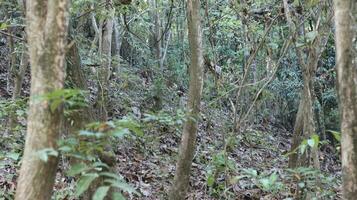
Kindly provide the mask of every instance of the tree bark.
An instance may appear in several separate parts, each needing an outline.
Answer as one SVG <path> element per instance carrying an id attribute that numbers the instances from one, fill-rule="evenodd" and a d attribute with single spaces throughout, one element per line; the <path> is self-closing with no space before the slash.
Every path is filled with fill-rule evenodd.
<path id="1" fill-rule="evenodd" d="M 335 0 L 334 7 L 335 5 L 336 49 L 337 77 L 338 79 L 338 92 L 341 105 L 341 130 L 342 134 L 341 147 L 342 156 L 343 186 L 343 193 L 344 199 L 349 200 L 356 199 L 357 195 L 357 102 L 357 71 L 356 48 L 356 34 L 357 4 L 356 0 Z"/>
<path id="2" fill-rule="evenodd" d="M 101 65 L 98 71 L 98 87 L 96 107 L 98 116 L 98 119 L 102 121 L 106 121 L 108 117 L 108 108 L 107 110 L 108 103 L 108 99 L 109 79 L 111 72 L 111 60 L 112 40 L 114 20 L 113 11 L 114 8 L 111 7 L 112 3 L 112 0 L 106 0 L 107 8 L 111 14 L 108 18 L 102 21 L 100 26 L 99 43 L 99 48 L 101 60 Z"/>
<path id="3" fill-rule="evenodd" d="M 14 86 L 13 90 L 12 99 L 15 100 L 21 95 L 21 91 L 24 77 L 28 66 L 28 56 L 27 51 L 25 46 L 21 55 L 20 63 L 19 68 L 14 74 Z"/>
<path id="4" fill-rule="evenodd" d="M 49 148 L 56 150 L 57 146 L 56 143 L 60 133 L 61 118 L 63 113 L 61 106 L 54 110 L 50 110 L 51 102 L 47 99 L 43 99 L 39 100 L 38 97 L 63 88 L 65 73 L 64 67 L 65 49 L 68 20 L 68 0 L 62 0 L 52 1 L 32 0 L 27 2 L 27 31 L 31 68 L 31 96 L 30 100 L 26 140 L 24 154 L 20 171 L 15 199 L 18 200 L 47 200 L 51 198 L 55 177 L 58 160 L 56 156 L 49 156 L 47 163 L 41 160 L 37 154 L 38 151 Z"/>
<path id="5" fill-rule="evenodd" d="M 189 69 L 190 78 L 188 99 L 187 106 L 187 120 L 184 125 L 179 156 L 176 167 L 176 171 L 173 185 L 170 192 L 169 197 L 170 200 L 181 200 L 185 199 L 186 194 L 189 183 L 189 179 L 192 162 L 195 150 L 196 135 L 197 131 L 200 108 L 200 104 L 203 84 L 203 65 L 202 42 L 202 38 L 200 20 L 200 0 L 188 0 L 187 5 L 187 16 L 189 32 L 189 42 L 191 57 L 191 61 Z"/>

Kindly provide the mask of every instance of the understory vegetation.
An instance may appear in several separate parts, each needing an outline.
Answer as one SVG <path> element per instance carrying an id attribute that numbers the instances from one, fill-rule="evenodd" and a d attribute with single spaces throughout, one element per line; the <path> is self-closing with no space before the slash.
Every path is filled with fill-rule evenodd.
<path id="1" fill-rule="evenodd" d="M 36 26 L 26 18 L 34 19 L 33 1 L 0 0 L 0 200 L 21 199 L 20 189 L 35 187 L 28 177 L 19 178 L 20 174 L 25 174 L 26 164 L 39 161 L 42 170 L 49 163 L 55 162 L 53 191 L 48 191 L 52 199 L 60 200 L 79 199 L 171 199 L 180 182 L 179 177 L 180 160 L 184 158 L 185 138 L 186 131 L 195 141 L 189 165 L 187 199 L 342 199 L 341 134 L 341 114 L 336 87 L 336 50 L 333 0 L 242 0 L 238 1 L 192 0 L 185 1 L 163 0 L 71 0 L 64 15 L 63 35 L 51 36 L 52 30 L 27 30 Z M 57 124 L 48 130 L 59 134 L 47 147 L 40 138 L 49 138 L 55 135 L 36 131 Z M 45 4 L 48 19 L 42 24 L 51 23 L 51 3 Z M 200 87 L 194 90 L 201 78 L 203 82 L 202 95 L 197 97 Z M 63 66 L 63 78 L 55 66 Z M 65 43 L 56 55 L 56 45 Z M 26 149 L 31 144 L 31 158 L 26 159 L 30 151 Z M 40 57 L 47 50 L 53 53 Z M 50 185 L 51 176 L 44 176 Z M 20 186 L 19 180 L 30 183 Z M 55 54 L 53 61 L 45 59 Z M 44 36 L 43 40 L 31 34 Z M 61 10 L 55 19 L 60 20 Z M 47 38 L 55 38 L 53 44 Z M 43 77 L 43 82 L 35 82 Z M 43 118 L 34 117 L 44 114 Z"/>

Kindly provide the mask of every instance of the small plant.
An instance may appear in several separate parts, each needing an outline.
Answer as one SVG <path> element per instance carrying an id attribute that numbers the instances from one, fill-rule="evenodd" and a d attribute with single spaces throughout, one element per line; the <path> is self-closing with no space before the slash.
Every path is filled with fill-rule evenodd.
<path id="1" fill-rule="evenodd" d="M 129 184 L 127 184 L 123 178 L 115 173 L 112 173 L 110 169 L 112 164 L 110 160 L 115 160 L 113 153 L 108 150 L 108 142 L 116 138 L 118 139 L 122 139 L 131 133 L 135 133 L 135 135 L 141 137 L 143 133 L 138 123 L 129 118 L 125 118 L 120 120 L 106 122 L 102 123 L 96 122 L 87 125 L 86 130 L 82 130 L 75 136 L 64 139 L 59 142 L 59 150 L 63 155 L 76 160 L 76 164 L 71 167 L 67 173 L 68 176 L 74 176 L 78 178 L 75 195 L 79 196 L 89 189 L 90 185 L 94 182 L 100 180 L 101 185 L 96 190 L 93 196 L 93 200 L 101 200 L 107 195 L 110 188 L 118 188 L 120 191 L 129 193 L 139 195 Z M 115 198 L 113 199 L 125 199 L 122 193 L 114 192 Z"/>
<path id="2" fill-rule="evenodd" d="M 234 160 L 228 157 L 226 151 L 222 151 L 213 156 L 213 157 L 206 171 L 206 183 L 210 190 L 212 196 L 217 196 L 224 191 L 228 184 L 232 183 L 230 175 L 236 171 L 236 164 Z M 220 177 L 224 177 L 221 180 Z"/>
<path id="3" fill-rule="evenodd" d="M 275 195 L 283 189 L 283 184 L 279 176 L 276 172 L 270 173 L 271 174 L 263 173 L 259 174 L 257 170 L 249 168 L 247 169 L 241 169 L 241 173 L 242 175 L 237 177 L 237 179 L 249 178 L 252 183 L 263 191 L 271 193 Z"/>
<path id="4" fill-rule="evenodd" d="M 287 169 L 284 178 L 285 183 L 295 185 L 295 191 L 293 195 L 298 199 L 304 199 L 308 197 L 308 196 L 313 199 L 334 199 L 336 196 L 336 192 L 335 188 L 341 183 L 338 183 L 338 177 L 329 176 L 316 169 L 307 167 L 301 167 L 293 169 Z"/>

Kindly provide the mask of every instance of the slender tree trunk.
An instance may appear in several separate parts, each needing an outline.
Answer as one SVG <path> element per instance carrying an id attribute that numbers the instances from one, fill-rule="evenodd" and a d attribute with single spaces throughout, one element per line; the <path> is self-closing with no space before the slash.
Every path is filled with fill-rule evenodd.
<path id="1" fill-rule="evenodd" d="M 291 148 L 292 153 L 289 157 L 289 159 L 288 164 L 289 168 L 293 168 L 297 167 L 298 158 L 299 158 L 297 151 L 294 151 L 297 149 L 301 142 L 301 136 L 303 132 L 303 115 L 304 101 L 305 100 L 301 99 L 299 105 L 298 111 L 297 112 L 294 126 L 292 143 Z"/>
<path id="2" fill-rule="evenodd" d="M 160 38 L 161 35 L 160 18 L 158 10 L 158 0 L 151 0 L 151 6 L 155 9 L 151 14 L 154 21 L 154 26 L 152 32 L 152 38 L 153 52 L 155 57 L 155 61 L 160 70 L 162 70 L 160 65 L 161 51 L 161 44 L 162 38 Z"/>
<path id="3" fill-rule="evenodd" d="M 101 60 L 101 65 L 98 71 L 98 89 L 96 106 L 97 110 L 98 118 L 102 121 L 106 121 L 108 117 L 108 101 L 109 79 L 111 72 L 111 60 L 112 40 L 114 20 L 113 11 L 111 16 L 101 22 L 100 28 L 99 41 L 99 48 Z M 112 3 L 112 0 L 107 0 L 107 9 L 113 10 L 114 8 L 111 7 Z"/>
<path id="4" fill-rule="evenodd" d="M 342 159 L 343 183 L 343 195 L 345 200 L 354 200 L 357 196 L 357 102 L 357 71 L 356 48 L 356 38 L 357 2 L 354 0 L 335 0 L 335 16 L 336 38 L 336 56 L 338 85 L 338 92 L 340 100 L 342 116 L 341 117 L 342 121 L 341 125 L 342 137 L 341 145 Z"/>
<path id="5" fill-rule="evenodd" d="M 47 162 L 40 159 L 37 152 L 44 149 L 57 149 L 56 143 L 60 133 L 60 129 L 61 117 L 63 113 L 61 106 L 54 110 L 50 110 L 50 102 L 47 98 L 39 100 L 37 97 L 63 88 L 65 75 L 64 68 L 65 49 L 68 20 L 67 12 L 69 2 L 66 0 L 48 1 L 36 0 L 27 1 L 27 31 L 31 68 L 31 92 L 26 139 L 24 154 L 20 171 L 15 199 L 18 200 L 50 200 L 52 192 L 58 160 L 56 156 L 49 156 Z"/>
<path id="6" fill-rule="evenodd" d="M 173 185 L 170 192 L 169 197 L 170 200 L 181 200 L 185 199 L 186 194 L 189 183 L 190 172 L 195 149 L 196 136 L 200 109 L 200 105 L 203 83 L 203 63 L 202 44 L 200 18 L 200 0 L 188 0 L 187 5 L 187 16 L 189 32 L 189 42 L 191 57 L 190 69 L 189 70 L 190 75 L 189 90 L 187 106 L 187 120 L 184 125 L 179 156 L 176 167 L 176 171 Z"/>
<path id="7" fill-rule="evenodd" d="M 21 95 L 21 91 L 24 77 L 29 63 L 28 56 L 26 49 L 26 47 L 24 47 L 24 49 L 21 55 L 20 64 L 19 68 L 15 74 L 14 72 L 14 85 L 12 97 L 14 101 L 16 99 Z"/>
<path id="8" fill-rule="evenodd" d="M 299 64 L 301 68 L 303 80 L 303 88 L 298 112 L 296 119 L 293 139 L 291 149 L 292 153 L 298 147 L 303 139 L 307 139 L 316 133 L 316 129 L 314 120 L 313 103 L 315 98 L 314 89 L 314 79 L 320 57 L 326 46 L 330 31 L 330 16 L 325 16 L 326 19 L 321 26 L 319 19 L 316 23 L 315 30 L 318 34 L 307 46 L 304 50 L 299 47 L 296 47 L 296 52 Z M 310 159 L 312 159 L 314 168 L 319 169 L 320 167 L 318 152 L 318 147 L 316 144 L 309 152 L 305 152 L 304 154 L 299 156 L 296 152 L 291 155 L 289 159 L 289 167 L 306 166 L 310 166 Z M 299 35 L 303 34 L 305 30 L 303 27 L 296 27 L 296 24 L 301 24 L 300 20 L 294 20 L 290 11 L 288 1 L 283 0 L 286 18 L 291 29 L 290 31 L 293 36 L 294 42 L 296 43 L 297 31 L 299 31 Z M 321 6 L 316 14 L 318 18 L 322 17 Z"/>

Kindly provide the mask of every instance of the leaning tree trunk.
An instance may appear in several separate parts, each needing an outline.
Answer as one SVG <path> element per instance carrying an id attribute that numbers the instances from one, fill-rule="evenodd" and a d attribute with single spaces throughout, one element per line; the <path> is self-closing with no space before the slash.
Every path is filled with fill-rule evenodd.
<path id="1" fill-rule="evenodd" d="M 65 76 L 64 67 L 65 49 L 68 20 L 67 21 L 68 1 L 66 0 L 49 1 L 37 0 L 27 1 L 27 31 L 31 68 L 31 92 L 25 148 L 15 199 L 18 200 L 50 200 L 58 161 L 58 157 L 50 156 L 46 162 L 40 159 L 37 153 L 41 150 L 48 149 L 57 149 L 56 143 L 59 136 L 62 111 L 61 106 L 55 109 L 51 109 L 51 103 L 48 99 L 36 98 L 57 90 L 62 90 Z"/>
<path id="2" fill-rule="evenodd" d="M 190 76 L 188 100 L 187 105 L 187 120 L 184 125 L 179 156 L 176 167 L 176 171 L 173 185 L 170 192 L 169 197 L 170 200 L 184 200 L 189 184 L 190 171 L 194 154 L 195 148 L 196 135 L 198 127 L 198 123 L 197 122 L 199 117 L 201 96 L 203 84 L 203 63 L 202 44 L 200 18 L 200 0 L 188 0 L 187 5 L 187 16 L 189 32 L 189 42 L 191 57 L 191 61 L 189 69 Z"/>
<path id="3" fill-rule="evenodd" d="M 336 56 L 338 85 L 338 91 L 341 105 L 342 119 L 341 127 L 342 137 L 341 145 L 342 159 L 343 183 L 343 195 L 345 200 L 354 200 L 357 196 L 357 81 L 356 36 L 357 4 L 355 0 L 335 0 L 335 16 L 336 38 Z"/>

